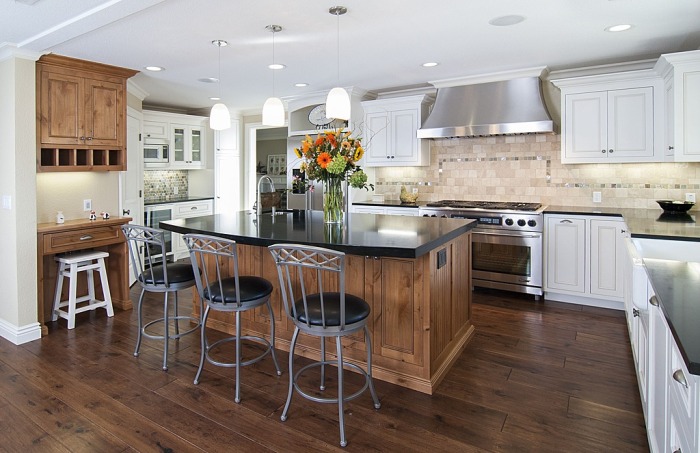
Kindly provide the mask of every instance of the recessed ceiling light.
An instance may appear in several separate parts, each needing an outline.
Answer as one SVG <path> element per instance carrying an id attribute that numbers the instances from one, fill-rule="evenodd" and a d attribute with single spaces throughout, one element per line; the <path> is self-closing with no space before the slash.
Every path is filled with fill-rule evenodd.
<path id="1" fill-rule="evenodd" d="M 434 62 L 425 62 L 427 63 L 423 63 L 422 66 L 427 68 L 428 67 L 434 67 L 438 65 L 440 63 Z"/>
<path id="2" fill-rule="evenodd" d="M 215 101 L 221 100 L 220 99 L 220 97 L 211 97 L 208 99 Z"/>
<path id="3" fill-rule="evenodd" d="M 163 71 L 165 68 L 158 66 L 146 66 L 145 69 L 149 71 L 156 72 Z"/>
<path id="4" fill-rule="evenodd" d="M 284 64 L 275 63 L 268 65 L 269 70 L 270 69 L 276 70 L 283 69 L 286 67 Z"/>
<path id="5" fill-rule="evenodd" d="M 634 27 L 630 24 L 617 24 L 619 25 L 615 25 L 607 27 L 603 30 L 610 32 L 619 32 L 626 31 Z"/>
<path id="6" fill-rule="evenodd" d="M 201 78 L 197 80 L 204 83 L 218 83 L 219 81 L 219 79 L 214 77 L 207 77 L 205 78 Z"/>
<path id="7" fill-rule="evenodd" d="M 505 16 L 497 17 L 490 20 L 488 23 L 494 26 L 509 26 L 517 24 L 523 22 L 525 19 L 525 17 L 520 15 L 507 15 Z"/>
<path id="8" fill-rule="evenodd" d="M 306 83 L 295 83 L 294 87 L 306 87 L 310 84 Z"/>

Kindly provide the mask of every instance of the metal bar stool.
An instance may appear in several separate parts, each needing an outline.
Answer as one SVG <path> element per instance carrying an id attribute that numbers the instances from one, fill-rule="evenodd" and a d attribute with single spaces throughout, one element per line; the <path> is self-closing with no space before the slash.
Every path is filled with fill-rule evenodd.
<path id="1" fill-rule="evenodd" d="M 55 321 L 60 317 L 67 320 L 68 329 L 75 329 L 75 314 L 104 307 L 109 318 L 114 315 L 104 259 L 109 257 L 109 253 L 101 251 L 86 251 L 64 255 L 58 255 L 54 258 L 58 264 L 57 280 L 51 320 Z M 79 272 L 86 272 L 88 295 L 77 297 L 77 281 Z M 93 270 L 99 272 L 103 296 L 103 300 L 96 300 Z M 62 301 L 63 279 L 69 277 L 69 285 L 68 300 Z M 84 302 L 88 302 L 88 304 L 77 307 Z M 62 309 L 67 307 L 67 311 Z"/>
<path id="2" fill-rule="evenodd" d="M 239 275 L 237 247 L 235 241 L 205 235 L 187 234 L 183 238 L 190 252 L 190 257 L 196 280 L 200 301 L 200 313 L 202 313 L 201 346 L 200 364 L 193 383 L 198 384 L 202 373 L 205 359 L 210 363 L 224 367 L 235 367 L 235 402 L 240 403 L 240 367 L 258 362 L 270 353 L 272 357 L 277 375 L 281 375 L 274 348 L 275 340 L 275 322 L 270 300 L 273 287 L 269 281 L 261 277 Z M 266 304 L 270 318 L 270 341 L 262 337 L 241 335 L 241 313 L 261 306 Z M 206 335 L 206 323 L 211 310 L 235 313 L 236 332 L 234 337 L 224 338 L 209 345 Z M 220 362 L 211 357 L 212 350 L 218 346 L 235 340 L 236 362 Z M 264 351 L 255 357 L 242 361 L 242 340 L 250 341 L 264 345 Z"/>
<path id="3" fill-rule="evenodd" d="M 189 316 L 179 316 L 178 311 L 178 296 L 177 291 L 193 287 L 195 282 L 192 265 L 183 263 L 167 263 L 166 258 L 165 235 L 162 230 L 141 226 L 128 224 L 122 226 L 129 248 L 133 270 L 137 281 L 142 288 L 138 303 L 138 336 L 134 356 L 138 357 L 142 337 L 164 341 L 163 370 L 167 370 L 168 340 L 176 339 L 193 332 L 201 325 L 197 318 Z M 144 296 L 147 291 L 151 292 L 164 293 L 163 317 L 149 322 L 143 326 L 143 304 Z M 196 324 L 184 332 L 180 332 L 179 323 L 182 319 Z M 174 316 L 169 315 L 169 293 L 174 293 Z M 155 333 L 150 329 L 153 325 L 163 323 L 162 333 Z M 170 333 L 171 322 L 174 326 L 174 334 Z"/>
<path id="4" fill-rule="evenodd" d="M 290 347 L 289 366 L 290 381 L 287 400 L 281 416 L 282 421 L 286 420 L 294 390 L 307 399 L 322 403 L 337 403 L 339 414 L 340 444 L 343 448 L 347 444 L 344 427 L 344 403 L 360 396 L 369 387 L 376 410 L 381 406 L 373 385 L 371 356 L 372 352 L 371 339 L 367 324 L 370 313 L 370 306 L 365 300 L 345 292 L 345 253 L 318 247 L 289 244 L 279 244 L 268 247 L 276 263 L 285 311 L 287 316 L 296 324 Z M 320 390 L 325 390 L 325 366 L 334 363 L 326 360 L 325 347 L 325 337 L 335 337 L 337 354 L 338 387 L 337 398 L 320 398 L 305 391 L 298 385 L 298 379 L 308 368 L 321 366 L 321 377 Z M 321 338 L 321 361 L 305 366 L 294 374 L 293 368 L 294 352 L 300 331 Z M 352 363 L 344 362 L 341 338 L 354 333 L 363 329 L 367 353 L 367 371 Z M 365 377 L 364 386 L 349 396 L 344 395 L 343 366 L 353 368 Z M 329 274 L 337 274 L 338 292 L 327 291 L 323 286 Z"/>

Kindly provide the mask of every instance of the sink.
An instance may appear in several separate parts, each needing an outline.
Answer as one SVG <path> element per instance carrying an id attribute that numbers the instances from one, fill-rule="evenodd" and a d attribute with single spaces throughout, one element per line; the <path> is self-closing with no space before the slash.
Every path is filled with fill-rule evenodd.
<path id="1" fill-rule="evenodd" d="M 643 258 L 669 260 L 689 262 L 696 262 L 700 260 L 700 242 L 690 241 L 683 241 L 659 239 L 634 238 L 633 242 Z"/>

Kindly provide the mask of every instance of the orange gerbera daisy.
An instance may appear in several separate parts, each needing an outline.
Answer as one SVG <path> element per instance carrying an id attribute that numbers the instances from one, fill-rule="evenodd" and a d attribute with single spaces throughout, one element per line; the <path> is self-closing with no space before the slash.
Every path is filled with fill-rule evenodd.
<path id="1" fill-rule="evenodd" d="M 303 141 L 302 144 L 302 153 L 306 155 L 308 152 L 311 146 L 311 143 L 308 141 Z"/>
<path id="2" fill-rule="evenodd" d="M 336 138 L 334 134 L 329 133 L 328 135 L 327 133 L 327 138 L 331 145 L 335 148 L 337 145 L 337 143 Z"/>
<path id="3" fill-rule="evenodd" d="M 316 140 L 314 144 L 315 146 L 319 146 L 323 143 L 325 139 L 324 137 L 319 135 Z"/>
<path id="4" fill-rule="evenodd" d="M 326 152 L 321 152 L 317 158 L 317 162 L 321 168 L 325 169 L 332 160 L 332 158 L 330 154 Z"/>

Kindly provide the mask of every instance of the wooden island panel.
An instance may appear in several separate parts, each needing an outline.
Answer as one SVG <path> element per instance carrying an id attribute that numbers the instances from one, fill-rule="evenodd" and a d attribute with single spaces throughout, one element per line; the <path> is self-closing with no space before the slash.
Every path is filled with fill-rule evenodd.
<path id="1" fill-rule="evenodd" d="M 373 344 L 373 375 L 379 379 L 430 394 L 433 392 L 473 334 L 474 328 L 470 320 L 471 298 L 470 251 L 471 233 L 466 233 L 416 259 L 347 255 L 346 268 L 346 292 L 365 298 L 372 308 L 372 315 L 368 322 Z M 282 303 L 277 272 L 271 255 L 266 247 L 239 244 L 239 274 L 260 275 L 268 279 L 275 288 L 271 297 L 276 326 L 276 348 L 288 351 L 295 326 L 285 313 Z M 269 317 L 266 309 L 259 308 L 253 312 L 243 314 L 243 332 L 269 336 Z M 366 362 L 366 347 L 362 332 L 343 339 L 345 358 L 360 365 Z M 319 339 L 301 334 L 296 347 L 297 354 L 314 359 L 320 356 Z M 208 323 L 210 328 L 233 333 L 235 326 L 233 314 L 211 311 Z M 333 358 L 335 348 L 328 339 L 327 357 Z M 338 285 L 330 281 L 324 284 L 332 292 Z M 444 264 L 438 269 L 438 254 L 444 254 Z M 199 314 L 199 300 L 195 297 L 193 311 Z"/>

